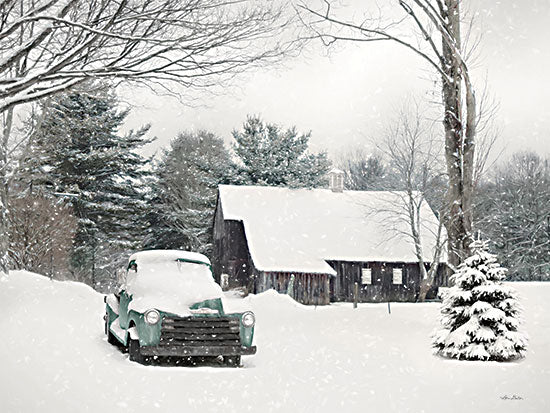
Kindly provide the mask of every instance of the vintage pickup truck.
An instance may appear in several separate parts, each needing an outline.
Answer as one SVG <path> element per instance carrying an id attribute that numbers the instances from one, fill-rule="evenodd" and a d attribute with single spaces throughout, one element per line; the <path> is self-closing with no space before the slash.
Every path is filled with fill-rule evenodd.
<path id="1" fill-rule="evenodd" d="M 184 365 L 194 365 L 198 361 L 207 361 L 227 366 L 240 366 L 241 356 L 255 354 L 257 348 L 252 345 L 254 332 L 255 316 L 251 311 L 225 313 L 222 290 L 213 278 L 210 262 L 206 256 L 193 252 L 169 250 L 154 250 L 136 253 L 130 257 L 127 268 L 120 280 L 120 292 L 106 296 L 105 332 L 109 343 L 125 347 L 128 351 L 130 360 L 142 363 L 161 357 L 177 361 L 189 361 Z"/>

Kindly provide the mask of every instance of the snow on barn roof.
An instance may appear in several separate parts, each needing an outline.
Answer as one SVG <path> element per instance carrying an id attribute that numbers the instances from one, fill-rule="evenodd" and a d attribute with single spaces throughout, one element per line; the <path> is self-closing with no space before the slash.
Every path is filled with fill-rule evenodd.
<path id="1" fill-rule="evenodd" d="M 251 257 L 257 269 L 263 271 L 298 272 L 332 274 L 337 274 L 326 262 L 331 260 L 369 262 L 417 262 L 413 243 L 403 214 L 406 210 L 404 200 L 405 193 L 398 191 L 346 191 L 335 193 L 328 189 L 293 189 L 276 187 L 219 185 L 219 200 L 224 219 L 242 221 Z M 424 259 L 428 262 L 432 260 L 438 221 L 427 202 L 423 202 L 421 209 L 421 234 L 424 251 Z"/>

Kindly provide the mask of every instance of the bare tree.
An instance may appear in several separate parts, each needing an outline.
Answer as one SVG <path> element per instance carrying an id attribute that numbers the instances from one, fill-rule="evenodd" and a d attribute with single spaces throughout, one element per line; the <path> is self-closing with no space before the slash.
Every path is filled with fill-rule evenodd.
<path id="1" fill-rule="evenodd" d="M 494 97 L 490 96 L 488 91 L 487 82 L 478 97 L 478 110 L 476 128 L 476 145 L 474 161 L 474 172 L 473 174 L 474 188 L 477 197 L 478 186 L 485 176 L 495 165 L 504 151 L 504 149 L 494 155 L 493 149 L 502 131 L 496 121 L 496 116 L 499 109 L 499 104 Z"/>
<path id="2" fill-rule="evenodd" d="M 446 233 L 443 228 L 445 208 L 445 202 L 437 202 L 446 183 L 440 147 L 433 135 L 429 121 L 422 118 L 420 109 L 416 104 L 412 113 L 407 106 L 398 112 L 395 120 L 390 125 L 384 138 L 377 144 L 377 148 L 384 156 L 388 162 L 390 171 L 388 175 L 392 181 L 386 183 L 389 189 L 396 189 L 397 202 L 392 199 L 392 204 L 383 210 L 389 218 L 385 223 L 394 228 L 408 228 L 401 233 L 412 240 L 421 275 L 420 292 L 417 300 L 424 301 L 433 284 L 439 267 L 443 250 L 446 240 Z M 425 209 L 434 206 L 439 219 L 437 224 L 425 218 L 429 215 Z M 429 244 L 433 243 L 432 251 L 427 251 L 426 233 L 430 235 Z M 395 221 L 405 222 L 407 225 L 393 225 Z M 427 198 L 434 201 L 430 207 L 427 203 Z M 426 256 L 431 256 L 430 260 L 426 261 Z"/>
<path id="3" fill-rule="evenodd" d="M 443 122 L 445 134 L 445 158 L 449 182 L 447 197 L 449 212 L 447 221 L 449 262 L 452 267 L 456 267 L 469 253 L 469 248 L 472 238 L 472 200 L 474 188 L 474 146 L 477 122 L 476 100 L 467 61 L 478 42 L 460 34 L 463 23 L 458 0 L 395 0 L 395 9 L 390 10 L 391 16 L 383 19 L 382 11 L 376 18 L 365 15 L 359 19 L 348 18 L 335 10 L 331 1 L 323 0 L 317 8 L 300 1 L 296 9 L 301 19 L 311 31 L 311 37 L 320 39 L 328 46 L 340 41 L 363 42 L 391 41 L 420 56 L 435 72 L 442 81 Z"/>
<path id="4" fill-rule="evenodd" d="M 548 259 L 550 255 L 550 158 L 544 158 L 532 152 L 518 152 L 497 167 L 489 180 L 482 183 L 476 206 L 476 213 L 483 235 L 492 241 L 495 252 L 499 255 L 499 259 L 508 269 L 508 279 L 517 280 L 548 280 L 550 276 L 550 263 Z"/>
<path id="5" fill-rule="evenodd" d="M 47 274 L 52 278 L 66 278 L 69 273 L 68 261 L 72 245 L 72 241 L 76 227 L 76 220 L 68 207 L 52 199 L 39 194 L 22 194 L 9 200 L 12 211 L 9 216 L 10 220 L 10 241 L 9 254 L 11 263 L 18 269 L 24 269 Z"/>
<path id="6" fill-rule="evenodd" d="M 0 94 L 0 111 L 17 104 L 33 101 L 71 87 L 89 78 L 120 78 L 157 86 L 167 92 L 175 92 L 168 83 L 175 82 L 179 85 L 195 88 L 219 84 L 220 78 L 234 75 L 235 71 L 259 61 L 279 56 L 284 50 L 284 46 L 276 47 L 272 44 L 255 47 L 250 43 L 279 33 L 284 25 L 281 9 L 262 2 L 211 0 L 155 0 L 141 1 L 119 0 L 90 1 L 68 0 L 10 0 L 1 2 L 0 41 L 0 70 L 2 74 Z"/>
<path id="7" fill-rule="evenodd" d="M 8 141 L 12 127 L 15 107 L 21 104 L 36 101 L 73 87 L 89 79 L 108 78 L 140 84 L 164 93 L 176 94 L 190 88 L 208 89 L 219 85 L 247 67 L 274 60 L 291 50 L 295 43 L 273 41 L 287 26 L 288 21 L 284 18 L 282 5 L 276 2 L 237 0 L 13 0 L 0 0 L 0 113 L 2 124 L 0 144 L 0 271 L 7 271 L 6 261 L 7 240 Z"/>

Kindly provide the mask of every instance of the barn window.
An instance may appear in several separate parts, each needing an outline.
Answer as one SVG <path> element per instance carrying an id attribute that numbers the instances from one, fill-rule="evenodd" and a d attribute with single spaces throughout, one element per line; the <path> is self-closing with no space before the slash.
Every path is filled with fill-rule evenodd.
<path id="1" fill-rule="evenodd" d="M 402 284 L 402 269 L 400 268 L 394 268 L 393 271 L 393 284 Z"/>
<path id="2" fill-rule="evenodd" d="M 362 285 L 368 285 L 372 284 L 372 272 L 370 268 L 362 268 L 361 273 L 361 281 Z"/>

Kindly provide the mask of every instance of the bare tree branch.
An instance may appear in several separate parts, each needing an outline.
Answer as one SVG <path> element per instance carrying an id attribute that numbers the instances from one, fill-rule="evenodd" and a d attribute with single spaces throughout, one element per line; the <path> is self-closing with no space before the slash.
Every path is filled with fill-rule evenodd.
<path id="1" fill-rule="evenodd" d="M 185 89 L 204 89 L 221 88 L 248 68 L 270 63 L 276 64 L 284 57 L 300 49 L 302 43 L 290 37 L 287 31 L 292 29 L 293 17 L 285 14 L 285 0 L 278 1 L 238 0 L 90 0 L 14 0 L 0 2 L 0 107 L 3 134 L 0 144 L 0 271 L 7 271 L 7 236 L 8 168 L 8 139 L 15 106 L 40 100 L 75 87 L 85 82 L 104 78 L 142 85 L 181 98 Z"/>
<path id="2" fill-rule="evenodd" d="M 390 10 L 390 23 L 383 24 L 381 19 L 362 19 L 355 16 L 351 21 L 332 7 L 332 2 L 325 0 L 322 5 L 316 8 L 300 0 L 296 9 L 300 20 L 311 32 L 310 38 L 319 38 L 325 45 L 329 46 L 337 41 L 367 42 L 389 40 L 404 47 L 424 59 L 428 64 L 441 78 L 443 113 L 442 119 L 445 133 L 445 156 L 449 186 L 447 191 L 446 204 L 448 209 L 446 225 L 449 238 L 448 249 L 451 266 L 456 266 L 469 255 L 469 247 L 473 237 L 472 200 L 474 195 L 476 170 L 475 163 L 475 147 L 477 131 L 478 111 L 476 98 L 465 56 L 471 56 L 471 48 L 463 47 L 461 31 L 462 19 L 459 0 L 397 0 L 395 10 Z"/>

